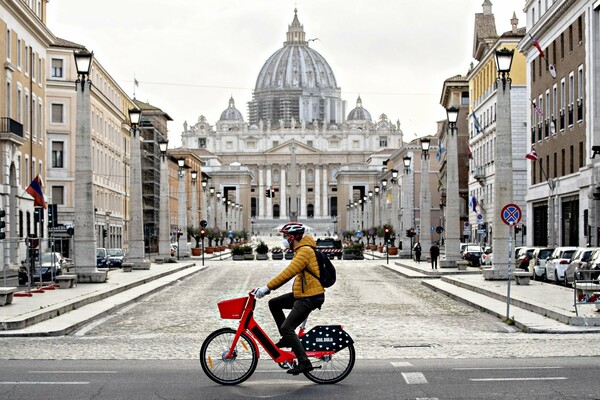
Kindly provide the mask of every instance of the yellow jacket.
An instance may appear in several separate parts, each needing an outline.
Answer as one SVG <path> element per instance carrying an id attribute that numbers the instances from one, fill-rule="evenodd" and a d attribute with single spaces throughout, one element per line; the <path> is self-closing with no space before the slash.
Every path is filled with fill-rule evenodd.
<path id="1" fill-rule="evenodd" d="M 315 252 L 316 244 L 314 240 L 311 236 L 305 236 L 300 241 L 293 249 L 295 253 L 293 258 L 288 266 L 280 273 L 267 283 L 267 287 L 271 290 L 275 290 L 283 285 L 295 276 L 293 287 L 293 294 L 295 298 L 309 297 L 325 293 L 325 291 L 318 279 L 312 275 L 307 271 L 311 271 L 316 277 L 320 276 L 318 263 Z"/>

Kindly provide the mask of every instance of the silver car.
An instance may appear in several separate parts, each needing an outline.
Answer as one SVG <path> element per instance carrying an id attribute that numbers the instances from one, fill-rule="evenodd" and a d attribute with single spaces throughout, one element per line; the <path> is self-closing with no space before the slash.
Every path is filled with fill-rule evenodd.
<path id="1" fill-rule="evenodd" d="M 566 286 L 570 286 L 576 278 L 579 279 L 586 279 L 585 274 L 581 274 L 581 278 L 577 278 L 580 276 L 580 271 L 585 270 L 589 270 L 589 263 L 596 252 L 597 252 L 598 248 L 593 248 L 589 247 L 587 248 L 579 248 L 573 255 L 571 259 L 570 263 L 565 272 L 564 283 Z"/>

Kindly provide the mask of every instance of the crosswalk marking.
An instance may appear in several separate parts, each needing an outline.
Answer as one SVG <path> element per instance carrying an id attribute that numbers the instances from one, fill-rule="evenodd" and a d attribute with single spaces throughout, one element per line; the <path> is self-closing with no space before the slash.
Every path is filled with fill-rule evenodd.
<path id="1" fill-rule="evenodd" d="M 423 373 L 419 372 L 408 372 L 404 373 L 403 371 L 402 375 L 404 378 L 407 384 L 423 384 L 428 383 L 428 382 Z"/>

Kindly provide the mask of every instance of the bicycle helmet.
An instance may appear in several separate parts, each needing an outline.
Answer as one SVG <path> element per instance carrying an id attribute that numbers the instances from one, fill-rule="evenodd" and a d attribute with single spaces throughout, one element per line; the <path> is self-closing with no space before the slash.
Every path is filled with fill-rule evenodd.
<path id="1" fill-rule="evenodd" d="M 290 244 L 296 239 L 301 238 L 305 231 L 305 226 L 298 222 L 291 222 L 284 225 L 280 230 L 281 234 L 282 232 Z"/>

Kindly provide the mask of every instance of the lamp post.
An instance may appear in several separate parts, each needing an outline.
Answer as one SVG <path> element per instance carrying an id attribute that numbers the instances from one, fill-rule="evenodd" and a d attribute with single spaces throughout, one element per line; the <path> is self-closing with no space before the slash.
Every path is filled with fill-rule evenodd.
<path id="1" fill-rule="evenodd" d="M 441 262 L 441 266 L 454 267 L 460 258 L 460 223 L 459 190 L 458 161 L 457 136 L 457 123 L 459 115 L 459 109 L 453 106 L 447 109 L 447 118 L 449 130 L 447 137 L 447 153 L 446 157 L 447 163 L 446 205 L 445 209 L 446 215 L 446 227 L 445 252 L 446 258 Z"/>
<path id="2" fill-rule="evenodd" d="M 75 209 L 74 218 L 75 233 L 73 238 L 74 244 L 73 255 L 76 267 L 80 270 L 94 271 L 100 282 L 105 282 L 107 273 L 98 271 L 96 267 L 96 251 L 95 208 L 93 200 L 93 176 L 92 153 L 91 124 L 91 80 L 89 79 L 93 53 L 83 49 L 74 53 L 75 62 L 78 76 L 76 83 L 77 97 L 76 132 L 75 173 L 75 194 L 74 205 Z"/>
<path id="3" fill-rule="evenodd" d="M 513 203 L 513 188 L 512 181 L 513 177 L 512 156 L 511 104 L 510 97 L 511 81 L 510 72 L 514 51 L 504 48 L 495 52 L 496 65 L 498 74 L 496 95 L 497 109 L 496 129 L 497 133 L 494 150 L 495 170 L 502 172 L 495 175 L 494 188 L 494 200 L 492 244 L 496 256 L 491 269 L 484 269 L 484 279 L 510 279 L 512 260 L 509 253 L 513 253 L 509 246 L 510 227 L 501 220 L 501 211 L 504 206 Z"/>
<path id="4" fill-rule="evenodd" d="M 135 108 L 128 110 L 131 127 L 131 139 L 130 146 L 131 150 L 130 185 L 130 223 L 128 233 L 129 248 L 128 251 L 128 262 L 132 263 L 134 269 L 150 269 L 150 263 L 144 260 L 145 256 L 144 228 L 143 217 L 142 173 L 141 160 L 141 152 L 139 124 L 142 114 L 141 110 Z"/>
<path id="5" fill-rule="evenodd" d="M 198 201 L 197 196 L 198 196 L 196 184 L 197 183 L 198 173 L 196 170 L 190 171 L 191 185 L 191 191 L 192 189 L 191 198 L 191 208 L 192 212 L 191 217 L 191 227 L 195 228 L 199 227 L 198 218 Z M 203 179 L 202 183 L 203 193 L 205 190 L 205 185 Z M 205 202 L 204 200 L 205 196 L 203 196 L 203 206 Z"/>
<path id="6" fill-rule="evenodd" d="M 186 238 L 182 239 L 186 233 L 187 227 L 187 216 L 186 212 L 187 204 L 185 192 L 185 184 L 184 180 L 185 170 L 185 158 L 180 157 L 177 161 L 179 169 L 178 178 L 178 231 L 181 231 L 182 234 L 178 234 L 178 250 L 177 255 L 178 261 L 180 258 L 180 252 L 182 251 L 182 247 L 186 242 Z"/>
<path id="7" fill-rule="evenodd" d="M 215 215 L 215 226 L 218 227 L 220 223 L 221 203 L 221 193 L 219 190 L 217 193 L 216 191 L 216 196 Z"/>
<path id="8" fill-rule="evenodd" d="M 387 206 L 386 208 L 387 202 L 387 193 L 386 196 L 386 204 L 382 210 L 381 209 L 381 214 L 384 214 L 384 219 L 383 223 L 386 224 L 389 222 L 388 219 Z M 383 179 L 381 180 L 382 188 L 382 195 L 387 192 L 388 179 Z M 385 212 L 383 211 L 386 210 Z"/>
<path id="9" fill-rule="evenodd" d="M 414 227 L 414 194 L 413 175 L 411 169 L 412 157 L 407 155 L 403 157 L 403 162 L 405 177 L 403 188 L 405 193 L 403 197 L 403 206 L 401 234 L 401 239 L 403 244 L 407 244 L 403 248 L 409 248 L 410 257 L 412 260 L 412 238 L 407 238 L 403 231 L 406 229 L 410 229 Z"/>
<path id="10" fill-rule="evenodd" d="M 376 185 L 374 188 L 374 192 L 375 196 L 377 199 L 377 204 L 376 213 L 375 217 L 378 222 L 378 226 L 382 226 L 381 219 L 381 201 L 380 190 L 380 186 Z"/>
<path id="11" fill-rule="evenodd" d="M 422 250 L 428 252 L 431 245 L 431 233 L 430 229 L 431 223 L 431 201 L 429 183 L 429 156 L 428 154 L 430 146 L 430 138 L 422 138 L 421 141 L 422 159 L 421 172 L 421 189 L 420 212 L 420 231 L 419 240 Z"/>
<path id="12" fill-rule="evenodd" d="M 170 247 L 170 234 L 171 230 L 170 219 L 170 209 L 169 205 L 170 201 L 169 184 L 169 180 L 168 171 L 169 171 L 167 154 L 168 144 L 168 140 L 161 140 L 158 142 L 161 154 L 160 185 L 160 205 L 159 242 L 159 255 L 163 257 L 165 260 L 171 258 Z"/>

